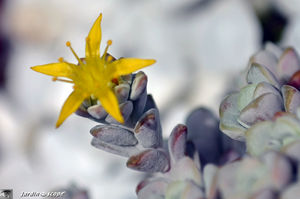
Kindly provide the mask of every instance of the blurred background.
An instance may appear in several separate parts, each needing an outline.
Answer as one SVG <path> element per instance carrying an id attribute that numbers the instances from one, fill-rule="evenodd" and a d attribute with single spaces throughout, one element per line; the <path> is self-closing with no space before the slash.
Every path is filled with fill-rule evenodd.
<path id="1" fill-rule="evenodd" d="M 102 27 L 103 33 L 101 50 L 108 39 L 114 40 L 109 52 L 116 57 L 128 57 L 153 58 L 157 60 L 156 64 L 144 70 L 148 77 L 148 93 L 152 93 L 160 111 L 164 136 L 167 137 L 176 124 L 185 122 L 185 117 L 196 107 L 205 106 L 213 110 L 217 116 L 220 101 L 231 85 L 233 77 L 247 66 L 248 58 L 268 40 L 283 46 L 293 45 L 299 52 L 300 48 L 300 14 L 300 1 L 296 0 L 112 0 L 42 0 L 0 0 L 0 188 L 13 188 L 16 199 L 24 191 L 36 191 L 63 190 L 70 185 L 73 190 L 75 184 L 86 190 L 90 198 L 127 199 L 135 199 L 135 187 L 143 177 L 137 172 L 125 168 L 126 160 L 96 149 L 90 145 L 91 136 L 89 131 L 96 123 L 73 114 L 58 130 L 54 127 L 62 104 L 71 91 L 71 86 L 63 83 L 53 83 L 49 77 L 33 72 L 30 66 L 56 62 L 57 58 L 62 56 L 68 61 L 77 63 L 65 44 L 68 39 L 79 56 L 84 56 L 85 38 L 91 26 L 100 13 L 103 13 Z"/>

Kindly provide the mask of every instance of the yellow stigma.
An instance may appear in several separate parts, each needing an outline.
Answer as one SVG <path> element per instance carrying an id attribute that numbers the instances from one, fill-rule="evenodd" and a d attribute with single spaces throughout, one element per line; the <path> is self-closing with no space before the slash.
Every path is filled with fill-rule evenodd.
<path id="1" fill-rule="evenodd" d="M 108 40 L 107 43 L 108 46 L 112 45 L 112 40 Z"/>

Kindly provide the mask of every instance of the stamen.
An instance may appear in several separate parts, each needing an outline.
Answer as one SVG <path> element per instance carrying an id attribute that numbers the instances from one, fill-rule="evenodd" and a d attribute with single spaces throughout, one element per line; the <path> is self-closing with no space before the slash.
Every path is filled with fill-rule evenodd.
<path id="1" fill-rule="evenodd" d="M 71 51 L 76 58 L 77 60 L 80 64 L 81 65 L 83 65 L 83 63 L 77 55 L 73 49 L 69 40 L 68 42 L 67 40 L 66 45 L 66 46 L 70 48 Z"/>
<path id="2" fill-rule="evenodd" d="M 69 83 L 74 83 L 74 82 L 69 80 L 61 79 L 57 77 L 53 77 L 52 80 L 53 81 L 59 81 Z"/>
<path id="3" fill-rule="evenodd" d="M 104 61 L 106 58 L 107 53 L 109 46 L 113 45 L 112 44 L 112 40 L 108 40 L 107 42 L 107 46 L 106 47 L 103 55 L 102 58 Z"/>

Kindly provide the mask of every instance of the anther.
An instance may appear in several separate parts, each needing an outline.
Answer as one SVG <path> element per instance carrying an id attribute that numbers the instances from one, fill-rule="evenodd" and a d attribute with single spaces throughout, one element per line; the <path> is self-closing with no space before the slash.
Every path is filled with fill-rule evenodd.
<path id="1" fill-rule="evenodd" d="M 108 40 L 107 43 L 108 46 L 112 45 L 112 40 Z"/>
<path id="2" fill-rule="evenodd" d="M 61 58 L 58 58 L 58 61 L 62 63 L 63 61 L 64 63 L 64 61 L 63 57 L 59 57 Z"/>
<path id="3" fill-rule="evenodd" d="M 70 41 L 67 41 L 66 44 L 67 47 L 71 47 L 71 45 Z"/>

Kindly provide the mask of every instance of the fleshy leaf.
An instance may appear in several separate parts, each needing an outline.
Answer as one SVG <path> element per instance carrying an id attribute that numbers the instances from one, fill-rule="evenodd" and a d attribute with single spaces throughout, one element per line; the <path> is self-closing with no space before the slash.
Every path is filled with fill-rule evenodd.
<path id="1" fill-rule="evenodd" d="M 121 84 L 120 84 L 116 86 L 115 85 L 114 91 L 117 97 L 119 103 L 123 103 L 124 102 L 128 99 L 130 90 L 130 88 L 129 84 L 125 83 Z"/>
<path id="2" fill-rule="evenodd" d="M 185 147 L 187 136 L 187 127 L 184 125 L 178 124 L 173 130 L 169 138 L 168 142 L 168 146 L 170 154 L 171 160 L 174 161 L 172 162 L 177 161 L 185 156 Z"/>
<path id="3" fill-rule="evenodd" d="M 242 110 L 240 116 L 238 120 L 243 126 L 248 127 L 258 122 L 259 122 L 267 120 L 271 120 L 276 112 L 278 112 L 282 110 L 282 99 L 277 95 L 275 95 L 271 93 L 266 93 L 259 97 L 253 101 L 247 106 Z"/>
<path id="4" fill-rule="evenodd" d="M 284 106 L 286 111 L 291 113 L 295 114 L 298 107 L 300 107 L 300 93 L 297 89 L 293 87 L 288 85 L 284 85 L 282 88 L 282 93 L 284 101 Z"/>
<path id="5" fill-rule="evenodd" d="M 270 84 L 266 82 L 262 82 L 258 84 L 257 84 L 256 88 L 253 94 L 253 99 L 254 99 L 264 94 L 269 93 L 274 93 L 272 94 L 277 95 L 281 97 L 280 91 L 277 88 Z"/>
<path id="6" fill-rule="evenodd" d="M 250 58 L 250 62 L 251 64 L 256 63 L 263 66 L 267 68 L 274 74 L 276 74 L 275 71 L 276 73 L 277 60 L 276 55 L 275 55 L 271 52 L 267 50 L 261 50 Z"/>
<path id="7" fill-rule="evenodd" d="M 133 133 L 127 130 L 116 126 L 108 125 L 97 125 L 90 130 L 90 133 L 96 138 L 102 141 L 113 145 L 124 146 L 135 146 L 138 142 Z"/>
<path id="8" fill-rule="evenodd" d="M 239 93 L 238 101 L 238 105 L 239 111 L 240 111 L 248 105 L 253 99 L 253 95 L 256 88 L 257 84 L 248 84 L 248 85 L 242 88 Z"/>
<path id="9" fill-rule="evenodd" d="M 250 128 L 246 133 L 246 142 L 248 151 L 251 155 L 255 155 L 257 156 L 261 154 L 265 151 L 272 149 L 277 151 L 279 150 L 293 141 L 300 139 L 300 125 L 299 121 L 295 118 L 291 116 L 283 116 L 277 118 L 274 122 L 270 121 L 266 121 L 264 122 L 258 123 Z"/>
<path id="10" fill-rule="evenodd" d="M 168 186 L 168 182 L 163 178 L 158 178 L 158 177 L 156 178 L 151 178 L 143 181 L 139 183 L 136 190 L 138 198 L 139 199 L 165 199 L 165 192 Z"/>
<path id="11" fill-rule="evenodd" d="M 93 138 L 91 142 L 91 145 L 97 148 L 120 156 L 129 157 L 138 153 L 139 151 L 139 149 L 135 146 L 120 146 L 112 144 L 110 144 L 101 140 L 97 138 Z"/>
<path id="12" fill-rule="evenodd" d="M 270 173 L 272 184 L 276 189 L 280 190 L 287 186 L 291 181 L 293 176 L 293 170 L 292 166 L 289 161 L 288 158 L 282 155 L 278 152 L 271 151 L 266 153 L 260 158 L 268 169 Z"/>
<path id="13" fill-rule="evenodd" d="M 195 163 L 191 158 L 187 157 L 182 157 L 181 159 L 177 160 L 176 164 L 173 165 L 170 172 L 170 175 L 174 181 L 180 181 L 189 180 L 194 181 L 198 186 L 202 185 L 202 181 L 201 174 L 199 169 Z"/>
<path id="14" fill-rule="evenodd" d="M 148 149 L 136 155 L 131 156 L 127 162 L 127 167 L 131 168 L 132 169 L 144 172 L 152 173 L 155 172 L 167 172 L 169 169 L 169 160 L 167 156 L 164 151 L 155 149 Z"/>
<path id="15" fill-rule="evenodd" d="M 147 84 L 147 76 L 142 72 L 138 72 L 135 77 L 134 82 L 133 80 L 131 91 L 130 98 L 131 100 L 135 100 L 139 98 L 141 94 L 145 91 Z"/>
<path id="16" fill-rule="evenodd" d="M 170 183 L 166 191 L 166 195 L 165 199 L 204 199 L 205 197 L 203 192 L 200 187 L 199 187 L 192 182 L 193 181 L 177 181 Z"/>
<path id="17" fill-rule="evenodd" d="M 93 117 L 99 120 L 99 119 L 103 119 L 107 116 L 107 112 L 105 110 L 102 106 L 101 104 L 97 104 L 92 106 L 91 106 L 87 108 L 87 112 Z"/>
<path id="18" fill-rule="evenodd" d="M 250 68 L 247 75 L 247 82 L 250 84 L 257 84 L 261 82 L 267 82 L 273 85 L 278 88 L 279 88 L 279 83 L 275 76 L 274 75 L 270 70 L 263 66 L 256 63 L 253 63 Z"/>
<path id="19" fill-rule="evenodd" d="M 136 137 L 141 145 L 146 148 L 154 148 L 161 147 L 162 145 L 161 129 L 160 125 L 158 112 L 157 109 L 151 109 L 145 113 L 140 119 L 137 123 L 134 130 L 135 134 Z"/>
<path id="20" fill-rule="evenodd" d="M 220 114 L 220 130 L 233 139 L 239 140 L 242 141 L 244 140 L 244 136 L 245 128 L 239 124 L 237 120 L 240 114 L 240 113 L 237 106 L 239 93 L 235 93 L 228 96 L 221 103 L 219 112 Z"/>
<path id="21" fill-rule="evenodd" d="M 278 73 L 280 77 L 280 79 L 287 80 L 296 72 L 299 70 L 300 70 L 300 61 L 296 51 L 292 48 L 286 48 L 279 60 L 278 65 Z"/>
<path id="22" fill-rule="evenodd" d="M 212 164 L 208 164 L 204 167 L 203 174 L 203 179 L 205 187 L 206 192 L 206 197 L 209 198 L 217 198 L 217 177 L 218 167 Z"/>

